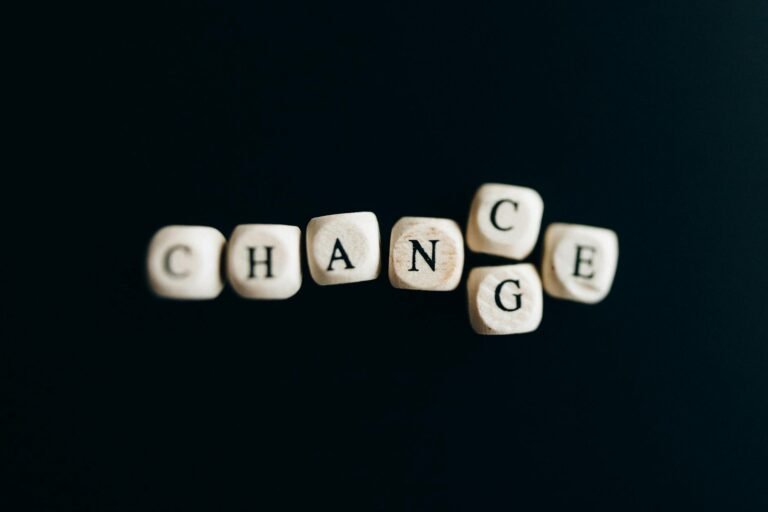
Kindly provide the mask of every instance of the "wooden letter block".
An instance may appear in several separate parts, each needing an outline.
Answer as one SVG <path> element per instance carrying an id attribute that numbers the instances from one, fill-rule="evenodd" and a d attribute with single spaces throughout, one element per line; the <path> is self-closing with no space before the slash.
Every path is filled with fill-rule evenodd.
<path id="1" fill-rule="evenodd" d="M 147 268 L 150 287 L 157 295 L 168 298 L 185 299 L 212 299 L 218 296 L 223 288 L 220 265 L 222 253 L 226 242 L 224 236 L 217 230 L 211 227 L 199 226 L 176 226 L 163 227 L 155 234 L 150 243 L 147 258 Z"/>
<path id="2" fill-rule="evenodd" d="M 311 277 L 320 285 L 342 284 L 373 280 L 378 277 L 380 269 L 380 235 L 378 221 L 373 212 L 357 212 L 324 216 L 311 219 L 307 227 L 307 253 Z"/>
<path id="3" fill-rule="evenodd" d="M 467 244 L 472 251 L 500 256 L 519 260 L 527 257 L 535 246 L 540 229 L 543 210 L 543 202 L 539 194 L 534 189 L 502 184 L 484 184 L 476 192 L 471 207 L 467 227 Z"/>
<path id="4" fill-rule="evenodd" d="M 300 248 L 301 231 L 297 226 L 264 224 L 247 224 L 237 226 L 231 235 L 227 248 L 227 277 L 234 290 L 242 297 L 254 299 L 285 299 L 294 295 L 300 288 L 302 282 Z"/>
<path id="5" fill-rule="evenodd" d="M 459 225 L 451 219 L 416 217 L 403 217 L 392 228 L 390 242 L 389 277 L 392 285 L 397 288 L 417 290 L 448 291 L 455 289 L 459 284 L 463 269 L 464 258 L 463 239 Z"/>
<path id="6" fill-rule="evenodd" d="M 544 287 L 548 294 L 554 297 L 586 303 L 598 303 L 609 293 L 613 281 L 618 259 L 618 240 L 615 232 L 609 229 L 580 225 L 554 223 L 549 226 L 545 234 L 545 242 L 542 272 Z"/>
<path id="7" fill-rule="evenodd" d="M 467 282 L 469 310 L 471 325 L 478 334 L 493 335 L 524 333 L 536 330 L 542 320 L 543 302 L 542 285 L 535 268 L 531 263 L 501 266 L 479 267 L 471 270 Z"/>

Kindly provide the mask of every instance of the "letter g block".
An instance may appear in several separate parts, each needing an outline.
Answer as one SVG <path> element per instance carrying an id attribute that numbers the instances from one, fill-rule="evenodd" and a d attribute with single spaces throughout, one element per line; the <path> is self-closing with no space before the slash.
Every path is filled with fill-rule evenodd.
<path id="1" fill-rule="evenodd" d="M 476 333 L 487 335 L 497 335 L 526 333 L 536 330 L 541 322 L 543 309 L 543 296 L 541 282 L 534 266 L 529 263 L 503 266 L 478 267 L 471 270 L 467 283 L 469 311 L 471 324 Z"/>
<path id="2" fill-rule="evenodd" d="M 615 231 L 603 228 L 580 225 L 554 223 L 549 226 L 545 234 L 545 243 L 542 270 L 544 289 L 553 297 L 586 303 L 596 303 L 604 299 L 611 289 L 617 264 L 618 254 L 618 241 Z"/>
<path id="3" fill-rule="evenodd" d="M 158 295 L 165 298 L 186 299 L 212 299 L 218 296 L 223 288 L 220 264 L 225 242 L 224 236 L 215 228 L 203 226 L 183 226 L 175 225 L 161 228 L 151 240 L 147 255 L 147 270 L 150 287 Z"/>

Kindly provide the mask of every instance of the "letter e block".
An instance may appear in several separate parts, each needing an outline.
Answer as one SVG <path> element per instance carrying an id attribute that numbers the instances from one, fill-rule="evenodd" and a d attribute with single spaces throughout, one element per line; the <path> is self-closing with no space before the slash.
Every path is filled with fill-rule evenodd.
<path id="1" fill-rule="evenodd" d="M 392 228 L 390 243 L 389 277 L 392 285 L 397 288 L 416 290 L 447 291 L 455 289 L 459 284 L 463 270 L 464 254 L 462 233 L 457 223 L 450 219 L 419 217 L 402 217 Z"/>
<path id="2" fill-rule="evenodd" d="M 240 296 L 253 299 L 286 299 L 297 293 L 302 284 L 300 246 L 301 231 L 297 226 L 266 224 L 248 224 L 237 226 L 231 235 L 227 248 L 227 277 L 232 287 Z"/>
<path id="3" fill-rule="evenodd" d="M 380 235 L 378 221 L 373 212 L 355 212 L 318 217 L 311 219 L 307 227 L 307 254 L 311 277 L 320 285 L 342 284 L 373 280 L 378 277 L 380 269 Z"/>
<path id="4" fill-rule="evenodd" d="M 475 252 L 485 253 L 519 260 L 527 257 L 535 246 L 540 229 L 544 205 L 541 197 L 535 190 L 523 187 L 500 184 L 484 184 L 477 190 L 471 205 L 466 234 L 468 247 Z"/>
<path id="5" fill-rule="evenodd" d="M 542 272 L 544 287 L 548 294 L 553 297 L 586 303 L 597 303 L 607 296 L 612 286 L 618 258 L 618 242 L 616 233 L 612 230 L 590 226 L 555 223 L 549 226 L 545 234 L 544 258 L 542 264 Z"/>
<path id="6" fill-rule="evenodd" d="M 223 235 L 215 228 L 203 226 L 183 226 L 175 225 L 162 228 L 155 234 L 150 243 L 147 256 L 147 270 L 150 287 L 158 296 L 179 299 L 212 299 L 218 296 L 223 288 L 220 265 L 221 257 L 226 241 Z"/>

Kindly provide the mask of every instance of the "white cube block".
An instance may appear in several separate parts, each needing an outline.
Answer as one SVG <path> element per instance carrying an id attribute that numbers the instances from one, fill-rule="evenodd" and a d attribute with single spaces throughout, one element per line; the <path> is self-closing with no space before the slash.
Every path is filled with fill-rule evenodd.
<path id="1" fill-rule="evenodd" d="M 355 212 L 312 218 L 307 227 L 307 254 L 311 276 L 320 285 L 342 284 L 373 280 L 378 277 L 380 269 L 380 235 L 377 217 L 371 212 Z"/>
<path id="2" fill-rule="evenodd" d="M 549 226 L 545 234 L 542 272 L 544 287 L 548 294 L 554 297 L 586 303 L 596 303 L 602 300 L 610 291 L 613 281 L 618 259 L 618 242 L 616 233 L 611 230 L 597 227 L 569 224 L 554 223 Z"/>
<path id="3" fill-rule="evenodd" d="M 297 226 L 266 224 L 246 224 L 235 227 L 227 246 L 227 277 L 234 290 L 242 297 L 256 299 L 286 299 L 298 292 L 302 284 L 300 245 L 301 230 Z"/>
<path id="4" fill-rule="evenodd" d="M 527 257 L 535 246 L 540 229 L 544 205 L 541 196 L 533 189 L 518 186 L 499 184 L 483 184 L 477 191 L 471 205 L 466 234 L 468 247 L 475 252 L 485 253 L 519 260 Z"/>
<path id="5" fill-rule="evenodd" d="M 542 285 L 535 267 L 531 263 L 500 266 L 478 267 L 470 271 L 467 284 L 470 319 L 472 327 L 478 334 L 491 335 L 511 334 L 531 332 L 537 329 L 542 319 L 543 305 Z"/>
<path id="6" fill-rule="evenodd" d="M 397 288 L 417 290 L 448 291 L 455 289 L 459 284 L 463 269 L 464 257 L 463 239 L 461 231 L 457 223 L 451 219 L 420 217 L 402 217 L 392 228 L 390 242 L 389 275 L 391 284 Z"/>
<path id="7" fill-rule="evenodd" d="M 221 274 L 221 258 L 226 240 L 220 232 L 212 227 L 200 226 L 185 226 L 175 225 L 162 228 L 155 234 L 150 243 L 147 258 L 147 268 L 150 287 L 158 296 L 180 299 L 211 299 L 217 297 L 223 289 L 223 282 Z"/>

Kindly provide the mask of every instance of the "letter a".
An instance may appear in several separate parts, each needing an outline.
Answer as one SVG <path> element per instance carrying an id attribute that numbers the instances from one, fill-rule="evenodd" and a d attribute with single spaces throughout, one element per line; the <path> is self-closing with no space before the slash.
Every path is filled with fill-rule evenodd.
<path id="1" fill-rule="evenodd" d="M 335 242 L 332 254 L 331 259 L 327 268 L 327 271 L 331 271 L 334 270 L 333 265 L 335 261 L 339 260 L 343 260 L 345 263 L 345 269 L 355 269 L 350 260 L 339 239 L 337 238 Z M 337 251 L 339 255 L 337 257 Z"/>

